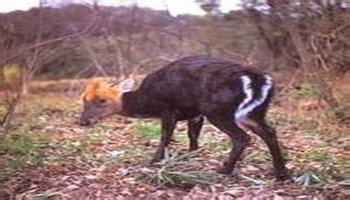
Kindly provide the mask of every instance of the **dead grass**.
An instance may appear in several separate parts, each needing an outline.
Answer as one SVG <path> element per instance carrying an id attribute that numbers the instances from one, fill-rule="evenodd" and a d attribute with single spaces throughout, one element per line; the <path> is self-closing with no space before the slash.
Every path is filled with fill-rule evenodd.
<path id="1" fill-rule="evenodd" d="M 314 97 L 308 88 L 303 91 L 286 91 L 292 93 L 278 96 L 269 114 L 269 120 L 278 130 L 279 138 L 288 161 L 288 167 L 293 173 L 295 183 L 275 184 L 273 179 L 271 158 L 265 145 L 253 135 L 252 145 L 244 153 L 236 168 L 236 173 L 230 176 L 223 176 L 216 173 L 215 168 L 219 166 L 227 156 L 230 146 L 226 136 L 209 124 L 205 124 L 200 140 L 201 149 L 193 153 L 188 153 L 188 142 L 184 123 L 176 131 L 176 143 L 171 144 L 165 160 L 152 168 L 147 164 L 157 145 L 160 129 L 158 121 L 146 120 L 133 120 L 117 117 L 112 118 L 90 127 L 80 127 L 76 123 L 81 107 L 77 88 L 69 94 L 62 92 L 47 92 L 55 83 L 36 85 L 36 92 L 22 101 L 18 107 L 14 122 L 8 135 L 1 135 L 0 146 L 0 199 L 25 197 L 30 199 L 41 198 L 89 198 L 93 199 L 118 197 L 122 198 L 167 198 L 174 199 L 182 197 L 202 199 L 207 198 L 237 198 L 260 197 L 273 198 L 277 196 L 298 198 L 345 198 L 350 192 L 346 189 L 350 179 L 349 147 L 350 141 L 349 127 L 337 124 L 333 117 L 328 115 L 328 109 Z M 0 102 L 0 115 L 3 110 Z"/>

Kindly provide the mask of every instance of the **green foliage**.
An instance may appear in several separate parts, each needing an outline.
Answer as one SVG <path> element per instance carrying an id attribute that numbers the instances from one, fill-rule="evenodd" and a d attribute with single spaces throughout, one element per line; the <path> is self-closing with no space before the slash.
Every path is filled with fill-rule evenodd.
<path id="1" fill-rule="evenodd" d="M 0 118 L 1 120 L 4 115 L 5 115 L 6 111 L 6 104 L 5 106 L 4 102 L 0 102 Z"/>
<path id="2" fill-rule="evenodd" d="M 246 162 L 256 164 L 261 164 L 266 163 L 272 160 L 271 159 L 269 152 L 265 150 L 259 149 L 254 149 L 244 158 Z"/>
<path id="3" fill-rule="evenodd" d="M 298 87 L 288 91 L 286 92 L 288 93 L 282 95 L 284 96 L 291 99 L 298 99 L 309 96 L 314 96 L 318 94 L 317 91 L 318 90 L 311 85 L 307 84 L 302 84 L 298 86 Z"/>
<path id="4" fill-rule="evenodd" d="M 220 175 L 214 172 L 194 171 L 178 172 L 180 171 L 160 171 L 162 172 L 158 174 L 158 184 L 161 185 L 179 186 L 183 185 L 190 186 L 194 186 L 198 184 L 205 185 L 210 185 L 209 179 L 210 180 L 216 178 Z"/>
<path id="5" fill-rule="evenodd" d="M 17 64 L 8 64 L 3 67 L 3 71 L 2 71 L 5 84 L 6 83 L 12 85 L 18 85 L 21 83 L 22 79 L 22 67 Z"/>
<path id="6" fill-rule="evenodd" d="M 86 139 L 90 140 L 94 140 L 99 141 L 106 139 L 106 138 L 103 134 L 110 129 L 109 128 L 109 127 L 104 125 L 103 123 L 97 123 L 87 128 L 85 131 L 87 135 Z"/>
<path id="7" fill-rule="evenodd" d="M 324 135 L 326 134 L 324 130 L 323 131 L 321 126 L 320 128 L 319 125 L 317 121 L 315 119 L 306 117 L 306 118 L 300 121 L 299 123 L 302 130 L 301 130 L 303 134 L 313 136 L 319 136 Z"/>
<path id="8" fill-rule="evenodd" d="M 281 125 L 292 124 L 297 122 L 297 121 L 294 117 L 290 115 L 286 115 L 285 113 L 275 112 L 271 112 L 269 113 L 270 117 L 268 117 L 269 123 L 270 121 L 272 125 L 276 126 Z"/>
<path id="9" fill-rule="evenodd" d="M 310 159 L 314 161 L 325 162 L 335 162 L 335 158 L 329 154 L 326 148 L 313 148 L 308 151 L 307 150 L 306 156 L 309 160 Z"/>
<path id="10" fill-rule="evenodd" d="M 179 152 L 175 152 L 171 156 L 166 148 L 165 156 L 165 160 L 164 158 L 160 163 L 158 163 L 161 167 L 152 173 L 146 172 L 141 172 L 140 177 L 142 179 L 149 179 L 156 183 L 160 186 L 186 187 L 190 186 L 194 186 L 198 184 L 203 185 L 211 185 L 210 181 L 216 178 L 221 177 L 221 175 L 211 171 L 200 171 L 194 170 L 192 164 L 194 164 L 188 160 L 196 156 L 197 156 L 199 152 L 195 151 L 183 154 L 179 154 Z"/>
<path id="11" fill-rule="evenodd" d="M 28 130 L 24 127 L 15 127 L 2 139 L 0 141 L 0 154 L 5 155 L 9 158 L 7 163 L 3 163 L 0 167 L 2 169 L 20 169 L 26 166 L 37 165 L 41 163 L 43 158 L 41 154 L 41 145 L 45 142 L 37 138 L 35 139 L 28 134 Z"/>
<path id="12" fill-rule="evenodd" d="M 227 140 L 220 140 L 217 138 L 213 136 L 209 135 L 202 134 L 200 137 L 200 139 L 199 143 L 203 145 L 206 148 L 213 149 L 211 150 L 218 151 L 223 152 L 223 153 L 230 150 L 230 146 L 231 146 L 229 141 Z"/>
<path id="13" fill-rule="evenodd" d="M 160 135 L 161 130 L 160 125 L 150 123 L 138 122 L 133 124 L 132 123 L 132 127 L 136 132 L 136 133 L 143 137 L 147 139 L 155 139 L 159 137 Z"/>
<path id="14" fill-rule="evenodd" d="M 323 135 L 326 133 L 320 130 L 312 129 L 306 129 L 308 130 L 304 130 L 303 133 L 303 134 L 311 136 L 318 136 Z"/>
<path id="15" fill-rule="evenodd" d="M 329 153 L 329 148 L 325 147 L 315 147 L 305 152 L 304 157 L 308 158 L 307 159 L 317 163 L 321 166 L 319 167 L 314 167 L 313 172 L 319 176 L 323 180 L 327 180 L 332 178 L 339 179 L 344 179 L 349 176 L 348 175 L 342 167 L 344 161 L 342 161 L 338 160 L 335 156 Z"/>
<path id="16" fill-rule="evenodd" d="M 180 142 L 185 143 L 189 141 L 189 139 L 187 133 L 183 133 L 179 132 L 173 135 L 175 135 L 175 140 Z"/>

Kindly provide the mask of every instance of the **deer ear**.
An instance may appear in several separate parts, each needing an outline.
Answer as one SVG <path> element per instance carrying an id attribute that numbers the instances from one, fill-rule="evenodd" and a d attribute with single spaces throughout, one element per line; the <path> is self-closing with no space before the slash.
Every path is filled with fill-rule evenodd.
<path id="1" fill-rule="evenodd" d="M 119 90 L 124 93 L 127 92 L 132 91 L 135 87 L 135 80 L 132 78 L 128 78 L 126 79 L 121 82 L 120 82 L 119 86 Z"/>

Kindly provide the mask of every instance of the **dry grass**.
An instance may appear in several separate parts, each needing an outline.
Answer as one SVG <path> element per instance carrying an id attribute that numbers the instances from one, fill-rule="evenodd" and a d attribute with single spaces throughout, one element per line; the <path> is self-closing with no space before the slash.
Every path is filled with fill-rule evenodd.
<path id="1" fill-rule="evenodd" d="M 34 93 L 25 98 L 18 106 L 11 130 L 8 135 L 1 135 L 0 148 L 0 199 L 25 197 L 30 199 L 47 198 L 104 198 L 109 199 L 113 197 L 136 198 L 166 198 L 175 199 L 181 197 L 202 199 L 207 198 L 246 198 L 250 197 L 275 198 L 281 197 L 326 198 L 345 198 L 350 193 L 345 185 L 349 185 L 350 175 L 349 150 L 350 134 L 348 126 L 339 124 L 329 114 L 329 109 L 316 99 L 310 90 L 296 91 L 290 90 L 286 93 L 278 96 L 269 114 L 270 121 L 278 130 L 279 138 L 288 161 L 288 167 L 293 173 L 295 183 L 276 184 L 273 180 L 271 159 L 265 145 L 254 135 L 252 145 L 245 152 L 238 164 L 236 173 L 230 176 L 223 176 L 216 173 L 214 169 L 226 158 L 230 145 L 225 135 L 209 124 L 205 124 L 200 140 L 201 149 L 191 154 L 187 152 L 188 142 L 184 125 L 177 129 L 176 136 L 177 142 L 170 145 L 166 160 L 156 166 L 148 167 L 148 162 L 157 145 L 159 128 L 157 121 L 124 119 L 117 116 L 90 127 L 80 127 L 75 123 L 81 108 L 78 91 L 82 88 L 80 83 L 73 87 L 69 80 L 57 83 L 53 82 L 36 82 L 33 89 Z M 0 113 L 4 106 L 0 103 Z M 350 92 L 345 90 L 344 96 Z"/>

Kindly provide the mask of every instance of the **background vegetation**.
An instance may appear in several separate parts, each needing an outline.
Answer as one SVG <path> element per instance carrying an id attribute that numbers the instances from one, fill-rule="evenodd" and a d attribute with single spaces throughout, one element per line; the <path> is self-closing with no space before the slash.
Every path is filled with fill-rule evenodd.
<path id="1" fill-rule="evenodd" d="M 350 141 L 349 132 L 350 90 L 349 74 L 350 66 L 350 5 L 346 0 L 309 0 L 305 1 L 271 0 L 241 0 L 241 9 L 222 14 L 219 9 L 220 2 L 213 0 L 197 0 L 198 5 L 208 14 L 202 16 L 182 15 L 174 17 L 167 11 L 157 11 L 136 6 L 128 7 L 108 7 L 99 5 L 97 0 L 93 5 L 79 4 L 69 4 L 59 7 L 49 7 L 41 0 L 39 7 L 28 10 L 0 14 L 0 98 L 0 199 L 23 198 L 35 199 L 46 198 L 113 198 L 168 198 L 183 197 L 200 199 L 209 198 L 229 199 L 234 198 L 254 198 L 258 197 L 274 199 L 288 198 L 323 199 L 332 198 L 349 199 Z M 272 182 L 271 160 L 266 147 L 254 137 L 252 147 L 246 151 L 238 165 L 236 174 L 227 177 L 214 173 L 213 168 L 219 166 L 229 148 L 229 142 L 210 124 L 205 125 L 200 143 L 201 149 L 192 154 L 186 153 L 188 144 L 185 124 L 181 124 L 176 131 L 176 143 L 173 143 L 165 161 L 156 167 L 147 167 L 147 162 L 158 141 L 159 125 L 155 120 L 135 120 L 116 117 L 85 129 L 75 123 L 81 109 L 78 96 L 89 77 L 98 76 L 117 79 L 137 70 L 142 77 L 174 60 L 185 56 L 204 54 L 237 61 L 247 65 L 253 65 L 273 74 L 277 81 L 277 94 L 269 114 L 269 121 L 276 127 L 293 176 L 293 181 L 282 184 Z"/>

